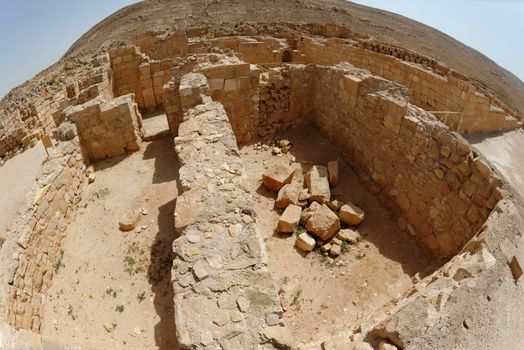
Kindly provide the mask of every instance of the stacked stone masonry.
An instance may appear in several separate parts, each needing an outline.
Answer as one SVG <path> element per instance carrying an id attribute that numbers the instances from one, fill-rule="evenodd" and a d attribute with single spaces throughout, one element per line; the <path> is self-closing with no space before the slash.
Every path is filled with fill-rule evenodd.
<path id="1" fill-rule="evenodd" d="M 283 314 L 275 285 L 267 267 L 265 247 L 255 223 L 256 217 L 253 200 L 245 184 L 246 176 L 240 159 L 236 140 L 223 107 L 206 96 L 202 96 L 202 103 L 186 111 L 175 142 L 180 164 L 180 182 L 184 192 L 178 197 L 175 212 L 175 224 L 178 233 L 182 234 L 173 244 L 175 256 L 172 273 L 175 293 L 175 319 L 180 349 L 242 349 L 269 348 L 292 349 L 293 339 L 282 321 L 266 325 L 266 319 L 281 318 Z M 181 103 L 190 106 L 191 102 Z"/>
<path id="2" fill-rule="evenodd" d="M 42 167 L 26 205 L 20 211 L 15 220 L 10 226 L 7 238 L 0 251 L 1 271 L 1 300 L 0 305 L 2 315 L 6 315 L 7 320 L 11 326 L 39 332 L 40 320 L 44 306 L 45 294 L 60 263 L 61 256 L 60 249 L 68 224 L 76 214 L 76 206 L 85 178 L 85 156 L 81 150 L 80 143 L 74 132 L 67 137 L 74 137 L 72 140 L 60 143 Z"/>

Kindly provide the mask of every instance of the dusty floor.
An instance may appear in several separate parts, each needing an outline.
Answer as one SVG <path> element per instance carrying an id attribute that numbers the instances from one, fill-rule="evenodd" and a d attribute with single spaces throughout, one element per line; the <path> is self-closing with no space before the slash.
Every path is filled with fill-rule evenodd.
<path id="1" fill-rule="evenodd" d="M 290 152 L 280 158 L 271 154 L 271 150 L 256 151 L 253 145 L 242 147 L 241 154 L 256 202 L 259 226 L 266 240 L 268 248 L 270 269 L 287 294 L 285 318 L 298 339 L 306 342 L 317 339 L 335 330 L 347 327 L 366 318 L 375 310 L 405 291 L 412 285 L 411 276 L 428 268 L 428 261 L 415 245 L 404 237 L 375 198 L 363 189 L 356 176 L 345 162 L 341 162 L 341 184 L 332 190 L 333 197 L 345 201 L 352 201 L 366 211 L 366 218 L 359 228 L 359 233 L 364 239 L 344 253 L 332 263 L 318 251 L 303 255 L 294 248 L 295 237 L 291 235 L 280 235 L 274 232 L 280 212 L 274 209 L 275 194 L 266 190 L 260 182 L 263 169 L 273 162 L 294 157 L 304 172 L 313 165 L 325 165 L 328 161 L 341 158 L 334 147 L 321 137 L 314 128 L 295 130 L 278 135 L 277 139 L 288 139 L 293 145 Z"/>
<path id="2" fill-rule="evenodd" d="M 14 218 L 19 208 L 25 203 L 26 195 L 31 189 L 35 181 L 35 177 L 40 169 L 42 161 L 47 157 L 43 144 L 39 143 L 34 147 L 30 148 L 10 159 L 2 166 L 0 166 L 0 192 L 1 196 L 0 205 L 0 235 L 5 234 L 6 225 L 9 225 Z"/>
<path id="3" fill-rule="evenodd" d="M 66 342 L 74 340 L 78 343 L 100 349 L 176 349 L 173 311 L 173 294 L 170 278 L 170 270 L 172 262 L 171 243 L 175 237 L 173 216 L 177 187 L 176 180 L 178 168 L 171 138 L 165 138 L 158 141 L 143 144 L 141 150 L 130 155 L 100 162 L 96 166 L 96 181 L 88 187 L 83 197 L 79 214 L 69 228 L 63 244 L 63 258 L 58 272 L 48 293 L 42 333 L 51 336 L 58 336 Z M 121 232 L 118 228 L 119 218 L 128 208 L 145 208 L 140 224 L 141 231 Z"/>

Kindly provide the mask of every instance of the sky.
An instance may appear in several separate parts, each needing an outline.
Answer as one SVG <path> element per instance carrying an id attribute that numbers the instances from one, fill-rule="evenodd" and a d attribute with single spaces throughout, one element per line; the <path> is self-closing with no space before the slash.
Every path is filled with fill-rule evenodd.
<path id="1" fill-rule="evenodd" d="M 77 39 L 94 25 L 117 10 L 137 0 L 0 0 L 0 46 L 2 50 L 0 57 L 0 98 L 7 94 L 9 90 L 29 79 L 58 60 Z M 524 0 L 354 0 L 354 2 L 391 11 L 414 19 L 438 29 L 485 54 L 499 64 L 524 80 Z"/>

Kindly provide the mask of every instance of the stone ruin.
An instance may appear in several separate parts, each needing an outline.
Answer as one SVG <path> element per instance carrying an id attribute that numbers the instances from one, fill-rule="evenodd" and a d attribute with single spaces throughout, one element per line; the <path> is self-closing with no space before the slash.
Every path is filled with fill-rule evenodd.
<path id="1" fill-rule="evenodd" d="M 258 22 L 252 24 L 256 34 L 202 27 L 162 32 L 149 32 L 98 54 L 58 92 L 18 109 L 1 125 L 0 157 L 7 158 L 36 143 L 44 135 L 51 135 L 57 145 L 43 165 L 26 203 L 8 229 L 0 254 L 0 337 L 4 349 L 67 349 L 74 344 L 60 344 L 40 336 L 42 309 L 53 278 L 67 226 L 76 216 L 78 199 L 93 174 L 88 165 L 99 160 L 139 150 L 144 136 L 142 115 L 164 111 L 180 164 L 179 184 L 182 191 L 176 202 L 175 227 L 179 237 L 173 243 L 172 279 L 176 333 L 180 349 L 404 349 L 443 348 L 462 333 L 454 326 L 464 321 L 456 310 L 466 310 L 475 298 L 466 295 L 472 284 L 486 285 L 500 272 L 521 284 L 523 255 L 513 247 L 498 249 L 500 242 L 522 234 L 523 223 L 508 185 L 461 135 L 472 133 L 515 129 L 522 126 L 521 116 L 488 91 L 465 76 L 415 52 L 358 36 L 343 27 L 311 24 L 301 25 L 281 24 L 286 30 L 279 33 Z M 426 255 L 441 262 L 437 270 L 414 280 L 410 289 L 367 316 L 360 324 L 342 325 L 330 335 L 305 344 L 287 327 L 277 285 L 268 266 L 267 246 L 256 223 L 267 213 L 256 211 L 253 196 L 246 183 L 246 172 L 238 147 L 270 138 L 283 130 L 312 125 L 341 152 L 342 158 L 329 164 L 316 164 L 298 184 L 288 163 L 268 169 L 259 178 L 275 195 L 277 208 L 284 210 L 276 230 L 292 234 L 303 224 L 295 243 L 300 251 L 320 250 L 334 258 L 340 255 L 342 242 L 357 243 L 359 226 L 366 214 L 354 204 L 338 202 L 329 189 L 346 180 L 338 172 L 339 161 L 350 165 L 365 188 L 376 197 L 404 233 L 402 239 L 413 240 Z M 289 153 L 290 145 L 284 140 L 273 153 Z M 448 340 L 439 339 L 438 329 L 449 328 Z"/>

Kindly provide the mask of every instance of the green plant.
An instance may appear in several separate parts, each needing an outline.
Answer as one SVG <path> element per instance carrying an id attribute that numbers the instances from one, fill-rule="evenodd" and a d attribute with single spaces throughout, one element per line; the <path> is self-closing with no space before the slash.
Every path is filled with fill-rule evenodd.
<path id="1" fill-rule="evenodd" d="M 139 302 L 140 303 L 144 301 L 145 299 L 145 292 L 143 291 L 137 294 L 137 298 Z"/>
<path id="2" fill-rule="evenodd" d="M 300 222 L 296 227 L 293 233 L 293 235 L 297 236 L 305 232 L 306 232 L 305 226 L 304 226 L 302 222 Z"/>
<path id="3" fill-rule="evenodd" d="M 106 294 L 109 295 L 114 296 L 112 297 L 116 298 L 117 294 L 115 290 L 114 290 L 110 287 L 106 289 Z"/>
<path id="4" fill-rule="evenodd" d="M 365 254 L 360 252 L 354 257 L 358 260 L 362 260 L 365 256 Z"/>
<path id="5" fill-rule="evenodd" d="M 77 316 L 74 313 L 74 311 L 72 305 L 69 305 L 68 308 L 68 313 L 67 311 L 68 316 L 70 316 L 72 320 L 76 320 Z"/>
<path id="6" fill-rule="evenodd" d="M 116 306 L 115 310 L 120 313 L 122 313 L 124 310 L 124 305 L 120 304 Z"/>
<path id="7" fill-rule="evenodd" d="M 300 288 L 296 293 L 293 298 L 292 304 L 290 305 L 298 305 L 300 301 L 301 293 L 302 295 L 302 291 Z"/>
<path id="8" fill-rule="evenodd" d="M 56 263 L 54 265 L 55 272 L 59 272 L 58 271 L 61 267 L 65 267 L 65 266 L 62 261 L 64 257 L 64 252 L 62 248 L 59 253 L 58 259 Z"/>
<path id="9" fill-rule="evenodd" d="M 347 241 L 342 241 L 341 246 L 341 252 L 344 253 L 348 252 L 350 249 L 350 247 Z"/>

